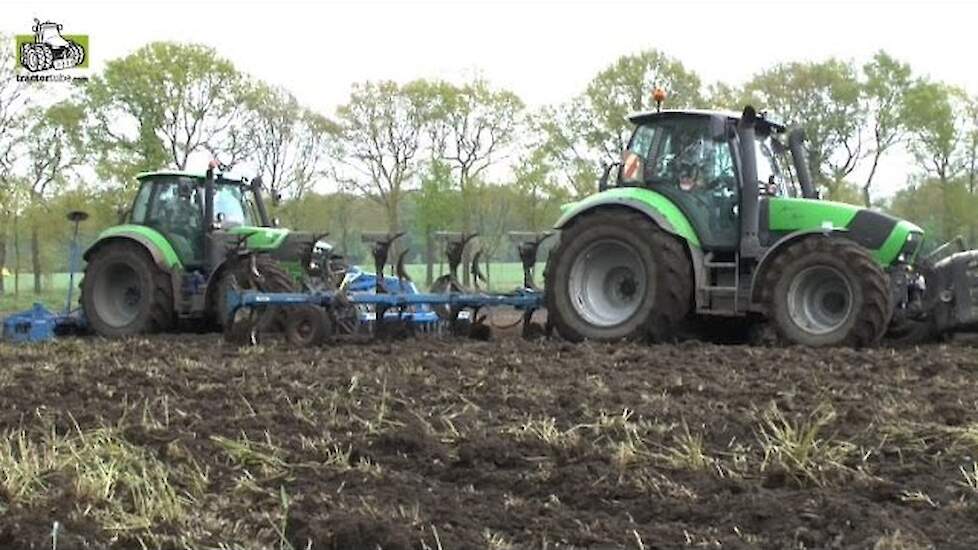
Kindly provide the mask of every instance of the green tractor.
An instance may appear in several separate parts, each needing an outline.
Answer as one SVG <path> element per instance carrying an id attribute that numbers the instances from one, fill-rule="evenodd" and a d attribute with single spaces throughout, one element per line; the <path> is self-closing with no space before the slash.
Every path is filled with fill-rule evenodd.
<path id="1" fill-rule="evenodd" d="M 772 326 L 783 341 L 810 346 L 871 346 L 885 336 L 918 341 L 950 332 L 974 329 L 978 323 L 978 251 L 964 251 L 939 257 L 951 247 L 946 245 L 925 258 L 917 258 L 925 234 L 916 225 L 873 210 L 821 200 L 808 171 L 801 130 L 791 130 L 749 106 L 741 113 L 690 110 L 642 112 L 629 117 L 635 128 L 619 167 L 616 185 L 608 185 L 610 166 L 601 179 L 598 193 L 566 206 L 556 226 L 561 236 L 548 261 L 544 294 L 549 321 L 565 339 L 608 341 L 639 337 L 660 340 L 670 338 L 690 319 L 740 318 L 736 326 Z"/>
<path id="2" fill-rule="evenodd" d="M 126 223 L 104 230 L 83 255 L 87 263 L 81 287 L 81 306 L 91 328 L 98 334 L 112 338 L 172 330 L 178 326 L 219 327 L 224 324 L 225 294 L 231 284 L 266 292 L 291 292 L 323 279 L 323 274 L 331 269 L 342 270 L 342 259 L 332 253 L 332 247 L 319 236 L 281 228 L 270 218 L 262 193 L 262 179 L 231 179 L 215 173 L 214 163 L 205 174 L 163 171 L 138 175 L 140 185 Z"/>

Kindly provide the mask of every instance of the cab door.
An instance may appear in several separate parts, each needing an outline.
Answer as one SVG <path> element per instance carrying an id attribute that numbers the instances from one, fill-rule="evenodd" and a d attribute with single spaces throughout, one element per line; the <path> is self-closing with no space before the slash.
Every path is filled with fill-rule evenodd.
<path id="1" fill-rule="evenodd" d="M 633 141 L 641 135 L 646 145 L 635 143 L 637 151 L 629 147 L 633 154 L 646 156 L 641 177 L 645 186 L 668 197 L 682 210 L 696 230 L 703 247 L 708 250 L 734 251 L 739 243 L 739 230 L 738 207 L 740 199 L 739 186 L 734 161 L 733 144 L 725 132 L 718 132 L 716 123 L 710 116 L 685 113 L 674 116 L 663 114 L 639 128 Z"/>
<path id="2" fill-rule="evenodd" d="M 142 211 L 143 220 L 136 220 L 138 208 L 134 208 L 133 221 L 157 230 L 167 239 L 185 266 L 200 266 L 203 259 L 203 189 L 191 178 L 177 177 L 144 181 L 144 187 L 151 186 L 146 205 Z"/>

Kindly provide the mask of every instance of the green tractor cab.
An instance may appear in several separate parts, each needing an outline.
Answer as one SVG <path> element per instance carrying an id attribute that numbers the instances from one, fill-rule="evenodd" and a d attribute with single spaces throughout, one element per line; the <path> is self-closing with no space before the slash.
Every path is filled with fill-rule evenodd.
<path id="1" fill-rule="evenodd" d="M 81 306 L 93 330 L 101 335 L 116 337 L 168 330 L 183 322 L 220 326 L 226 289 L 232 284 L 264 291 L 290 292 L 298 289 L 312 274 L 321 275 L 323 266 L 340 264 L 330 245 L 315 235 L 276 227 L 265 205 L 260 177 L 252 180 L 226 178 L 211 168 L 204 174 L 170 171 L 146 173 L 136 176 L 140 184 L 126 223 L 106 229 L 83 255 L 87 263 L 82 284 Z"/>
<path id="2" fill-rule="evenodd" d="M 629 117 L 635 128 L 613 183 L 609 183 L 610 165 L 602 177 L 597 194 L 566 206 L 556 225 L 561 239 L 550 256 L 546 277 L 546 303 L 550 321 L 565 338 L 609 340 L 631 337 L 669 338 L 690 314 L 705 318 L 741 317 L 749 321 L 769 321 L 783 340 L 804 345 L 874 345 L 886 334 L 929 336 L 972 327 L 978 322 L 978 310 L 972 306 L 971 288 L 978 286 L 978 275 L 965 266 L 978 265 L 978 252 L 963 251 L 945 258 L 917 258 L 925 234 L 916 225 L 870 209 L 820 199 L 809 174 L 801 130 L 791 130 L 748 107 L 741 113 L 693 110 L 642 112 Z"/>

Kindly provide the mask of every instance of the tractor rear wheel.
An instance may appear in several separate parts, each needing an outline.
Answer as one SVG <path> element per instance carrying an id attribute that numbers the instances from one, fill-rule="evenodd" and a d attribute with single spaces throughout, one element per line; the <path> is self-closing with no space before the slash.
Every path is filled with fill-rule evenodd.
<path id="1" fill-rule="evenodd" d="M 780 337 L 788 342 L 813 347 L 840 346 L 865 347 L 877 344 L 886 331 L 892 309 L 887 277 L 868 250 L 849 240 L 824 236 L 813 236 L 791 245 L 774 259 L 764 278 L 769 312 Z"/>
<path id="2" fill-rule="evenodd" d="M 172 281 L 169 274 L 157 266 L 153 259 L 143 246 L 134 242 L 118 242 L 108 244 L 97 251 L 87 264 L 81 286 L 81 301 L 84 312 L 92 328 L 97 334 L 107 337 L 123 337 L 169 330 L 174 323 L 174 301 Z"/>
<path id="3" fill-rule="evenodd" d="M 545 298 L 549 321 L 563 338 L 573 341 L 585 340 L 614 341 L 626 338 L 662 341 L 672 337 L 674 328 L 690 311 L 693 279 L 691 264 L 681 240 L 663 230 L 642 214 L 615 209 L 587 215 L 562 232 L 559 243 L 551 253 L 545 275 Z"/>

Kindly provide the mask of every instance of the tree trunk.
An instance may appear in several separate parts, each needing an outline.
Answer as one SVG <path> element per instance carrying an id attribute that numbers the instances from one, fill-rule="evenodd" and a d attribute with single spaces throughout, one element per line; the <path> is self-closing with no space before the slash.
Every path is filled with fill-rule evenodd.
<path id="1" fill-rule="evenodd" d="M 398 201 L 395 200 L 388 204 L 387 212 L 388 216 L 388 231 L 391 236 L 399 232 L 400 224 L 398 208 Z M 388 252 L 388 265 L 394 265 L 401 250 L 402 249 L 398 241 L 394 241 L 391 245 Z M 384 276 L 381 272 L 378 276 Z"/>
<path id="2" fill-rule="evenodd" d="M 6 227 L 0 227 L 0 295 L 5 294 L 5 278 L 3 274 L 6 265 L 7 245 L 6 234 L 4 230 Z"/>
<path id="3" fill-rule="evenodd" d="M 434 242 L 433 233 L 430 227 L 425 227 L 425 250 L 426 272 L 426 288 L 430 288 L 434 279 L 434 272 L 433 268 L 434 260 Z"/>
<path id="4" fill-rule="evenodd" d="M 34 294 L 38 295 L 42 293 L 42 281 L 39 238 L 39 230 L 37 221 L 32 219 L 31 224 L 31 259 L 33 274 L 33 288 Z"/>
<path id="5" fill-rule="evenodd" d="M 13 221 L 14 258 L 15 263 L 14 266 L 14 294 L 15 296 L 19 295 L 19 275 L 21 270 L 19 238 L 19 215 L 15 213 Z"/>
<path id="6" fill-rule="evenodd" d="M 881 153 L 880 151 L 876 151 L 871 169 L 864 184 L 862 189 L 863 193 L 864 203 L 867 208 L 871 207 L 871 201 L 870 190 L 875 173 L 878 167 L 878 163 L 880 159 Z"/>
<path id="7" fill-rule="evenodd" d="M 945 243 L 951 240 L 953 231 L 951 229 L 951 212 L 950 199 L 948 191 L 948 182 L 945 175 L 940 176 L 942 200 L 942 205 L 943 211 L 942 215 L 943 221 L 943 236 Z"/>

